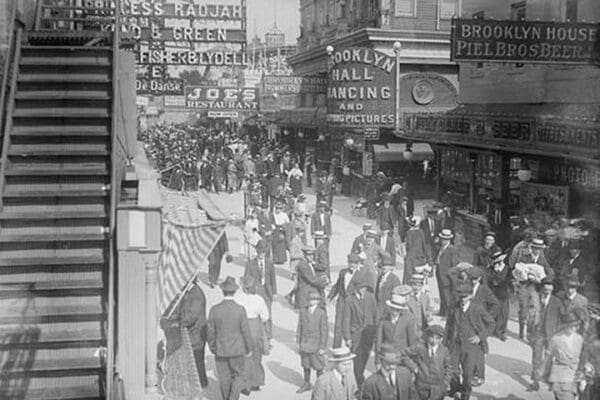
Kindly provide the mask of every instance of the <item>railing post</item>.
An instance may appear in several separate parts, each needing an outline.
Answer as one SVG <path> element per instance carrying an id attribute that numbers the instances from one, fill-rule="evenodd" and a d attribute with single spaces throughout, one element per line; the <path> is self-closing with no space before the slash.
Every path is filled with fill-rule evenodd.
<path id="1" fill-rule="evenodd" d="M 156 297 L 157 291 L 158 257 L 158 252 L 144 254 L 145 272 L 145 366 L 145 374 L 146 398 L 157 392 L 157 376 L 156 372 L 157 362 L 157 335 L 158 323 Z"/>

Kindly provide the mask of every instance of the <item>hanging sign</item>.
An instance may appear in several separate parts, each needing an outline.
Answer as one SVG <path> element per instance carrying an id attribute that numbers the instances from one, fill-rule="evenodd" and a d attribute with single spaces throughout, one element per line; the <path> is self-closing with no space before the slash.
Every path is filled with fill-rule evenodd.
<path id="1" fill-rule="evenodd" d="M 568 22 L 494 20 L 472 19 L 454 19 L 451 36 L 451 60 L 456 61 L 472 61 L 536 63 L 562 63 L 587 64 L 600 62 L 600 49 L 598 45 L 599 37 L 598 33 L 599 25 L 592 23 Z"/>
<path id="2" fill-rule="evenodd" d="M 185 88 L 186 108 L 214 110 L 258 110 L 258 90 L 254 88 L 219 87 L 189 86 Z"/>

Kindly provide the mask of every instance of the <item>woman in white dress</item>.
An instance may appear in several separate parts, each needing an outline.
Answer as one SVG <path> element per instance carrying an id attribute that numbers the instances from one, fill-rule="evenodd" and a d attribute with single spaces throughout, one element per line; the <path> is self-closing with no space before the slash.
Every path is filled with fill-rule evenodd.
<path id="1" fill-rule="evenodd" d="M 255 208 L 251 207 L 248 211 L 248 217 L 245 223 L 244 230 L 244 239 L 245 255 L 249 258 L 247 259 L 252 259 L 256 257 L 256 252 L 255 247 L 258 242 L 261 238 L 259 231 L 259 221 L 257 217 L 257 212 Z"/>

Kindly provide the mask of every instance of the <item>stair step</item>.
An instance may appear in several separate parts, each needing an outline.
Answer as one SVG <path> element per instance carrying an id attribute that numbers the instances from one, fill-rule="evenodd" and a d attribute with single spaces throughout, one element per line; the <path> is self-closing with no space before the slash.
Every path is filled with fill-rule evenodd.
<path id="1" fill-rule="evenodd" d="M 25 337 L 34 337 L 36 343 L 43 343 L 50 344 L 54 343 L 59 344 L 63 343 L 67 344 L 74 341 L 86 342 L 99 341 L 105 340 L 101 322 L 86 322 L 74 324 L 67 323 L 34 325 L 22 325 L 20 324 L 0 326 L 0 348 L 10 346 L 11 343 L 26 343 Z M 30 339 L 29 342 L 33 343 Z"/>
<path id="2" fill-rule="evenodd" d="M 59 176 L 78 175 L 107 175 L 109 171 L 106 166 L 102 167 L 98 166 L 92 167 L 79 167 L 71 166 L 65 167 L 53 165 L 50 165 L 46 167 L 42 166 L 38 167 L 21 167 L 23 166 L 16 167 L 14 166 L 8 167 L 5 173 L 9 176 L 51 176 L 55 175 Z"/>
<path id="3" fill-rule="evenodd" d="M 31 282 L 12 283 L 8 284 L 4 283 L 0 283 L 0 292 L 20 292 L 57 291 L 80 290 L 98 290 L 103 288 L 103 282 L 100 280 L 73 280 L 71 281 L 53 281 Z"/>
<path id="4" fill-rule="evenodd" d="M 99 91 L 87 90 L 63 90 L 59 91 L 51 90 L 31 90 L 25 91 L 21 90 L 16 95 L 16 100 L 110 100 L 110 95 L 105 91 L 97 90 Z"/>
<path id="5" fill-rule="evenodd" d="M 74 107 L 70 108 L 64 107 L 59 108 L 16 108 L 13 114 L 14 117 L 21 118 L 25 117 L 36 118 L 54 117 L 69 118 L 107 118 L 110 116 L 110 112 L 106 108 L 100 107 L 94 107 L 78 108 Z"/>
<path id="6" fill-rule="evenodd" d="M 66 82 L 70 83 L 74 82 L 85 83 L 107 83 L 111 81 L 111 78 L 106 74 L 92 74 L 94 73 L 82 74 L 48 73 L 23 73 L 18 76 L 19 82 L 38 82 L 42 83 L 47 82 Z"/>
<path id="7" fill-rule="evenodd" d="M 99 358 L 95 357 L 86 357 L 86 358 L 42 360 L 36 360 L 30 364 L 24 366 L 20 365 L 12 366 L 11 370 L 3 370 L 3 376 L 11 375 L 35 373 L 36 375 L 40 375 L 43 373 L 54 373 L 63 372 L 58 375 L 88 375 L 88 374 L 101 371 L 101 363 Z"/>
<path id="8" fill-rule="evenodd" d="M 105 314 L 99 302 L 95 303 L 87 304 L 49 305 L 40 305 L 34 308 L 33 307 L 24 309 L 21 307 L 2 307 L 0 310 L 0 325 L 11 324 L 28 324 L 51 323 L 83 321 L 97 321 L 104 318 Z"/>
<path id="9" fill-rule="evenodd" d="M 38 242 L 64 242 L 87 241 L 99 241 L 107 239 L 106 234 L 102 233 L 86 233 L 70 234 L 58 233 L 54 234 L 50 233 L 42 234 L 35 234 L 27 233 L 11 234 L 4 231 L 0 234 L 0 242 L 17 242 L 21 241 Z"/>
<path id="10" fill-rule="evenodd" d="M 9 149 L 9 155 L 14 156 L 22 155 L 27 156 L 62 155 L 88 155 L 105 156 L 109 154 L 106 144 L 65 144 L 13 144 Z"/>
<path id="11" fill-rule="evenodd" d="M 80 53 L 95 52 L 112 53 L 112 47 L 106 46 L 100 46 L 86 47 L 78 46 L 46 45 L 41 46 L 31 45 L 22 45 L 21 50 L 22 54 L 27 54 L 28 52 L 32 52 L 35 54 L 46 51 L 50 55 L 62 53 L 76 54 Z"/>
<path id="12" fill-rule="evenodd" d="M 90 211 L 86 212 L 66 211 L 57 211 L 53 212 L 0 212 L 0 220 L 23 220 L 21 219 L 37 220 L 72 219 L 92 219 L 107 218 L 107 213 L 103 211 L 95 211 L 97 212 Z"/>
<path id="13" fill-rule="evenodd" d="M 4 390 L 0 388 L 0 398 L 7 400 L 80 400 L 101 400 L 105 398 L 99 392 L 98 388 L 94 386 L 83 386 L 77 387 L 49 387 L 37 389 L 27 389 L 22 392 L 9 389 Z"/>
<path id="14" fill-rule="evenodd" d="M 21 266 L 25 267 L 30 266 L 41 266 L 52 265 L 56 266 L 71 265 L 79 265 L 102 264 L 105 262 L 105 258 L 99 254 L 95 256 L 89 256 L 85 257 L 81 256 L 68 256 L 28 257 L 9 258 L 5 257 L 0 257 L 0 267 L 5 266 Z"/>
<path id="15" fill-rule="evenodd" d="M 34 125 L 30 126 L 13 126 L 12 135 L 29 136 L 105 136 L 109 136 L 110 132 L 107 126 L 97 125 L 98 126 L 80 125 L 58 125 L 54 126 L 40 125 Z"/>
<path id="16" fill-rule="evenodd" d="M 3 384 L 0 393 L 5 393 L 10 397 L 4 397 L 0 396 L 1 400 L 28 400 L 31 393 L 41 393 L 49 390 L 50 392 L 64 388 L 81 388 L 85 387 L 90 389 L 95 388 L 97 393 L 101 393 L 100 383 L 98 375 L 86 375 L 84 376 L 56 377 L 32 376 L 28 376 L 25 385 L 22 377 L 17 377 L 3 379 Z M 38 397 L 34 400 L 58 400 L 60 397 Z M 73 397 L 70 399 L 84 400 L 97 399 L 96 397 Z"/>
<path id="17" fill-rule="evenodd" d="M 13 190 L 6 190 L 3 197 L 17 198 L 30 197 L 32 198 L 37 197 L 96 197 L 100 196 L 104 197 L 109 195 L 109 191 L 104 191 L 100 189 L 96 190 L 37 190 L 33 189 Z"/>
<path id="18" fill-rule="evenodd" d="M 46 65 L 59 66 L 111 66 L 111 61 L 108 57 L 100 55 L 96 57 L 79 55 L 76 54 L 72 55 L 68 55 L 51 57 L 43 56 L 34 56 L 28 55 L 21 58 L 20 65 L 39 65 L 44 66 Z"/>

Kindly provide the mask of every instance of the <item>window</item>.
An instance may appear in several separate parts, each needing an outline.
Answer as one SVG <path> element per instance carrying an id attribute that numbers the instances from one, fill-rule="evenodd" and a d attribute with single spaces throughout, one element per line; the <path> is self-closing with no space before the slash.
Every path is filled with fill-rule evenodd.
<path id="1" fill-rule="evenodd" d="M 394 0 L 394 16 L 416 16 L 416 6 L 417 0 Z"/>
<path id="2" fill-rule="evenodd" d="M 526 3 L 527 2 L 523 1 L 521 2 L 515 3 L 511 5 L 511 19 L 517 21 L 522 21 L 526 20 Z"/>
<path id="3" fill-rule="evenodd" d="M 456 0 L 439 0 L 440 14 L 440 18 L 445 19 L 449 19 L 456 15 L 458 11 L 457 10 L 457 5 L 458 1 Z"/>
<path id="4" fill-rule="evenodd" d="M 578 0 L 567 0 L 566 3 L 566 14 L 565 16 L 567 21 L 571 21 L 574 22 L 578 20 Z"/>

